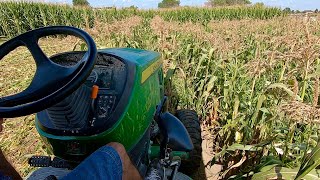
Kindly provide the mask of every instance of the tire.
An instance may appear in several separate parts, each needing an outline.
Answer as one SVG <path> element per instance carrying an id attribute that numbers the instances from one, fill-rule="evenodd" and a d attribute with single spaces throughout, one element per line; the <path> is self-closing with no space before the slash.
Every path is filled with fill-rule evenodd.
<path id="1" fill-rule="evenodd" d="M 189 152 L 189 159 L 187 160 L 183 160 L 179 169 L 179 171 L 183 173 L 191 176 L 195 174 L 198 170 L 201 165 L 202 161 L 202 142 L 201 133 L 200 122 L 198 116 L 196 112 L 192 110 L 182 109 L 184 110 L 177 110 L 176 113 L 176 117 L 183 123 L 187 130 L 193 143 L 194 147 L 193 151 Z"/>

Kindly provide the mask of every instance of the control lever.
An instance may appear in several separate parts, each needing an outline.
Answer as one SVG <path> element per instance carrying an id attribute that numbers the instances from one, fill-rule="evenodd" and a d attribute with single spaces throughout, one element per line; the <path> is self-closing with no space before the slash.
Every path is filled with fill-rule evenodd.
<path id="1" fill-rule="evenodd" d="M 91 93 L 91 100 L 92 98 L 91 104 L 91 108 L 90 106 L 91 112 L 93 117 L 92 117 L 92 121 L 90 121 L 91 118 L 89 118 L 89 121 L 90 126 L 93 126 L 94 123 L 96 118 L 94 115 L 95 113 L 95 101 L 98 95 L 99 90 L 99 86 L 95 85 L 93 85 Z"/>

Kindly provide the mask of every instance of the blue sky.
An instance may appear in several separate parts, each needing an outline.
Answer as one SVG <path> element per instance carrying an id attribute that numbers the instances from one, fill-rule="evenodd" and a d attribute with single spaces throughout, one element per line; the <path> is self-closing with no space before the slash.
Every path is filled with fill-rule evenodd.
<path id="1" fill-rule="evenodd" d="M 286 7 L 290 7 L 291 9 L 298 10 L 309 10 L 320 9 L 320 0 L 251 0 L 252 3 L 261 2 L 262 2 L 267 5 L 272 6 L 276 6 L 284 8 Z M 162 0 L 88 0 L 88 1 L 92 6 L 97 7 L 110 6 L 123 7 L 127 7 L 133 5 L 143 9 L 152 8 L 157 8 L 157 4 Z M 186 5 L 201 6 L 208 0 L 180 0 L 181 4 L 182 5 Z M 71 4 L 72 0 L 44 0 L 46 1 L 62 3 L 67 3 Z"/>

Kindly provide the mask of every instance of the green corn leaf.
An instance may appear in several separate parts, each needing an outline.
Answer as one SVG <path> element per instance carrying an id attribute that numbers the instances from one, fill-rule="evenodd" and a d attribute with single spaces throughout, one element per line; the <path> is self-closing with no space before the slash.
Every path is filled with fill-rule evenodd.
<path id="1" fill-rule="evenodd" d="M 255 167 L 261 172 L 266 172 L 277 166 L 281 166 L 283 165 L 282 161 L 273 156 L 264 156 L 263 158 L 262 156 L 261 164 Z"/>
<path id="2" fill-rule="evenodd" d="M 267 89 L 267 90 L 270 89 L 279 88 L 283 90 L 291 97 L 295 96 L 294 95 L 294 92 L 289 89 L 285 84 L 281 83 L 276 83 L 269 85 Z M 303 101 L 302 100 L 297 94 L 295 98 L 299 101 Z"/>
<path id="3" fill-rule="evenodd" d="M 239 106 L 240 104 L 239 97 L 236 95 L 235 97 L 233 110 L 232 117 L 233 120 L 237 117 L 238 113 Z"/>
<path id="4" fill-rule="evenodd" d="M 280 165 L 278 164 L 273 164 L 265 166 L 260 169 L 260 172 L 268 172 L 272 170 L 274 168 Z"/>
<path id="5" fill-rule="evenodd" d="M 201 67 L 202 63 L 207 57 L 207 55 L 205 54 L 203 54 L 200 59 L 197 66 L 194 76 L 194 80 L 196 78 L 199 71 Z"/>
<path id="6" fill-rule="evenodd" d="M 266 99 L 266 96 L 265 95 L 261 95 L 258 100 L 255 113 L 254 114 L 252 118 L 251 119 L 251 127 L 255 124 L 259 114 L 259 112 L 261 108 L 263 103 Z"/>
<path id="7" fill-rule="evenodd" d="M 212 47 L 209 52 L 208 60 L 209 59 L 210 61 L 214 53 L 214 49 Z"/>
<path id="8" fill-rule="evenodd" d="M 208 83 L 206 85 L 206 92 L 209 94 L 212 90 L 214 87 L 214 82 L 219 79 L 218 78 L 217 76 L 211 76 L 211 78 L 210 78 Z"/>
<path id="9" fill-rule="evenodd" d="M 168 69 L 166 74 L 165 75 L 165 79 L 169 79 L 168 80 L 172 78 L 175 72 L 176 68 L 174 67 Z"/>
<path id="10" fill-rule="evenodd" d="M 252 180 L 269 180 L 273 179 L 290 180 L 294 180 L 295 177 L 298 171 L 298 169 L 291 169 L 277 166 L 270 169 L 268 168 L 270 167 L 265 167 L 263 172 L 261 172 L 257 173 L 252 176 Z M 304 177 L 304 180 L 315 180 L 320 178 L 319 173 L 320 171 L 318 170 L 314 170 L 312 171 Z M 274 166 L 272 165 L 271 165 L 269 166 Z M 270 170 L 267 170 L 268 169 Z M 265 171 L 266 170 L 268 171 Z"/>
<path id="11" fill-rule="evenodd" d="M 235 143 L 234 144 L 228 147 L 227 150 L 228 151 L 234 151 L 238 150 L 247 151 L 257 151 L 261 149 L 261 147 L 257 147 L 254 145 L 246 145 Z"/>
<path id="12" fill-rule="evenodd" d="M 187 47 L 186 51 L 186 55 L 185 58 L 188 59 L 190 51 L 191 51 L 191 44 L 188 44 Z"/>
<path id="13" fill-rule="evenodd" d="M 302 163 L 295 179 L 300 179 L 306 176 L 307 174 L 318 166 L 320 165 L 320 142 L 318 142 L 317 146 L 312 150 L 311 154 L 310 154 L 306 156 L 305 157 Z"/>

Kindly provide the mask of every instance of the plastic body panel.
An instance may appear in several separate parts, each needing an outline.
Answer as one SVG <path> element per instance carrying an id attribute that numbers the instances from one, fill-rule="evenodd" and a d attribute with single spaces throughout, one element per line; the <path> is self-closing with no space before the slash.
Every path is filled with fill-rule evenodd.
<path id="1" fill-rule="evenodd" d="M 160 115 L 160 118 L 158 122 L 161 134 L 162 134 L 164 138 L 162 143 L 163 147 L 168 147 L 175 151 L 183 151 L 188 152 L 192 151 L 194 147 L 193 146 L 192 142 L 187 130 L 179 119 L 170 113 L 169 112 L 165 112 Z"/>
<path id="2" fill-rule="evenodd" d="M 36 126 L 37 130 L 44 141 L 48 146 L 49 150 L 55 155 L 64 159 L 75 162 L 80 161 L 98 148 L 110 142 L 117 142 L 121 143 L 130 151 L 139 141 L 149 128 L 157 106 L 160 102 L 161 98 L 159 75 L 159 71 L 161 71 L 162 63 L 159 63 L 159 53 L 137 49 L 123 48 L 116 48 L 114 49 L 107 49 L 99 50 L 99 52 L 113 55 L 135 64 L 136 71 L 133 83 L 133 86 L 129 101 L 123 113 L 116 124 L 111 128 L 99 134 L 88 136 L 59 136 L 46 133 L 39 126 L 39 122 L 36 116 Z M 141 81 L 143 72 L 145 74 L 146 70 L 148 70 L 150 75 L 143 81 Z M 153 67 L 150 74 L 150 66 Z M 156 62 L 157 66 L 154 65 Z"/>

